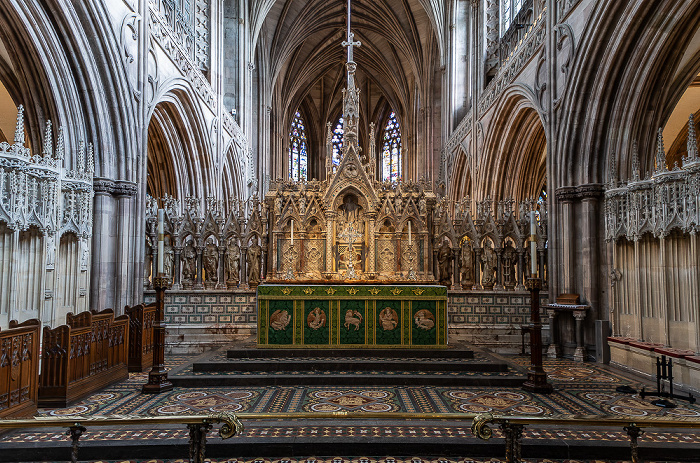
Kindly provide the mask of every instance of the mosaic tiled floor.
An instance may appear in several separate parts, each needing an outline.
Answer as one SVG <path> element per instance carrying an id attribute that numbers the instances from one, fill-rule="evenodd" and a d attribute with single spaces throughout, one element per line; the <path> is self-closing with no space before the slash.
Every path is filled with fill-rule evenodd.
<path id="1" fill-rule="evenodd" d="M 248 460 L 228 459 L 206 459 L 211 463 L 506 463 L 505 460 L 497 459 L 448 459 L 442 458 L 429 460 L 420 458 L 406 459 L 393 458 L 389 457 L 376 459 L 368 458 L 364 458 L 348 459 L 340 457 L 325 459 L 308 458 L 304 459 L 252 459 Z M 572 460 L 568 459 L 564 460 L 540 459 L 524 459 L 522 463 L 628 463 L 627 461 L 611 460 Z M 176 459 L 174 460 L 162 460 L 153 459 L 149 460 L 99 460 L 84 463 L 189 463 L 189 460 Z M 674 463 L 670 461 L 648 461 L 645 463 Z"/>
<path id="2" fill-rule="evenodd" d="M 39 410 L 39 416 L 53 416 L 127 414 L 154 415 L 199 414 L 214 412 L 274 413 L 279 412 L 344 412 L 474 413 L 491 412 L 495 414 L 549 416 L 560 414 L 615 415 L 631 417 L 662 416 L 673 418 L 700 418 L 700 405 L 679 401 L 676 409 L 659 408 L 638 396 L 614 392 L 618 385 L 628 385 L 638 388 L 646 383 L 603 365 L 591 363 L 582 364 L 563 359 L 545 360 L 545 368 L 555 389 L 552 395 L 531 394 L 517 388 L 401 386 L 397 387 L 309 387 L 292 385 L 281 387 L 230 387 L 176 388 L 170 392 L 153 396 L 140 394 L 141 385 L 146 381 L 146 373 L 131 374 L 127 380 L 109 387 L 67 408 Z M 354 422 L 316 423 L 288 421 L 282 423 L 248 420 L 242 438 L 261 438 L 368 437 L 385 439 L 414 437 L 432 439 L 444 437 L 474 439 L 469 429 L 470 421 L 448 423 L 410 422 L 371 426 Z M 557 430 L 528 427 L 523 435 L 524 439 L 549 440 L 628 442 L 628 436 L 620 429 L 604 428 Z M 154 429 L 145 431 L 120 428 L 112 430 L 89 430 L 80 440 L 110 441 L 119 440 L 187 440 L 187 429 Z M 65 431 L 55 429 L 17 432 L 0 437 L 0 445 L 33 442 L 66 441 Z M 700 444 L 700 432 L 655 432 L 648 430 L 640 441 L 677 444 Z M 168 357 L 166 363 L 172 372 L 189 368 L 195 357 Z M 526 357 L 508 357 L 510 361 L 522 365 L 529 363 Z M 261 460 L 261 463 L 283 463 L 278 460 Z M 398 463 L 411 463 L 415 460 L 390 460 Z M 385 463 L 389 460 L 365 460 L 374 463 Z M 333 460 L 313 460 L 319 463 L 333 463 Z M 486 459 L 472 461 L 497 462 L 502 460 Z M 289 463 L 305 463 L 305 460 L 288 460 Z M 357 462 L 361 460 L 338 460 L 346 463 Z M 495 437 L 500 437 L 499 430 L 494 430 Z"/>
<path id="3" fill-rule="evenodd" d="M 556 391 L 550 395 L 532 394 L 519 389 L 497 389 L 486 387 L 432 387 L 428 386 L 368 387 L 289 386 L 281 387 L 236 387 L 176 388 L 170 392 L 153 396 L 140 394 L 140 386 L 146 379 L 146 373 L 131 374 L 128 380 L 110 387 L 64 409 L 40 410 L 40 416 L 66 416 L 78 414 L 136 414 L 157 415 L 220 412 L 274 413 L 279 412 L 334 412 L 339 411 L 431 413 L 436 412 L 491 413 L 549 416 L 559 414 L 608 414 L 634 417 L 659 416 L 700 418 L 700 405 L 679 401 L 676 409 L 665 409 L 653 405 L 636 394 L 631 395 L 614 392 L 617 386 L 625 384 L 638 388 L 644 384 L 604 365 L 589 363 L 582 364 L 563 359 L 545 360 L 545 369 Z M 189 370 L 192 358 L 180 357 L 167 359 L 172 369 Z M 515 363 L 526 364 L 528 359 L 514 356 Z"/>
<path id="4" fill-rule="evenodd" d="M 248 460 L 230 459 L 206 459 L 211 463 L 506 463 L 504 459 L 451 459 L 441 458 L 432 460 L 419 458 L 407 459 L 393 458 L 389 457 L 376 459 L 368 458 L 364 458 L 348 459 L 340 457 L 325 459 L 308 458 L 304 459 L 252 459 Z M 522 463 L 628 463 L 627 461 L 611 460 L 572 460 L 568 459 L 564 460 L 540 459 L 524 459 Z M 152 459 L 148 460 L 97 460 L 84 463 L 189 463 L 189 460 L 176 459 L 174 460 L 167 460 Z M 645 463 L 674 463 L 670 461 L 648 461 Z"/>

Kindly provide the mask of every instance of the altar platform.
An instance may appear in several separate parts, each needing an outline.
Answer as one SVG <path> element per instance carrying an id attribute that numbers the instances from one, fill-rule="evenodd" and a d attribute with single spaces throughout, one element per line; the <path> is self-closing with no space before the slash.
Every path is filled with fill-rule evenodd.
<path id="1" fill-rule="evenodd" d="M 447 346 L 447 290 L 445 286 L 412 284 L 386 284 L 364 281 L 351 284 L 305 284 L 295 283 L 265 284 L 257 287 L 257 348 L 443 348 Z"/>

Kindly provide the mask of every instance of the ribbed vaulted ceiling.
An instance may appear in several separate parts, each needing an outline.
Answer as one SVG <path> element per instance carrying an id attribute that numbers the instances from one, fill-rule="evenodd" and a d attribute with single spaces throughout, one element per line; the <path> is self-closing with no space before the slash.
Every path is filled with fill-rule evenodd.
<path id="1" fill-rule="evenodd" d="M 325 121 L 335 121 L 342 111 L 342 90 L 345 86 L 346 49 L 340 44 L 346 39 L 347 2 L 342 0 L 282 0 L 272 1 L 257 0 L 250 6 L 253 17 L 253 35 L 260 53 L 268 57 L 266 73 L 272 98 L 273 117 L 279 127 L 288 127 L 295 111 L 301 108 L 311 131 L 321 135 L 316 142 L 322 144 Z M 444 28 L 444 14 L 437 0 L 353 0 L 352 5 L 352 30 L 363 45 L 355 50 L 355 60 L 358 64 L 357 83 L 362 92 L 361 126 L 373 121 L 381 123 L 391 109 L 397 112 L 402 127 L 413 126 L 417 117 L 416 112 L 429 104 L 434 91 L 434 75 L 440 65 L 440 52 L 439 39 Z"/>

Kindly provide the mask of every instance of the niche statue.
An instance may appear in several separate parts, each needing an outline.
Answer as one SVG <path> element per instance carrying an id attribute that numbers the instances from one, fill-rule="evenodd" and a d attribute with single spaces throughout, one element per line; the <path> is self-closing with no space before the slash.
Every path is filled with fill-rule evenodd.
<path id="1" fill-rule="evenodd" d="M 443 241 L 442 245 L 438 248 L 439 279 L 439 283 L 450 288 L 452 280 L 452 267 L 453 255 L 452 250 L 447 241 Z"/>
<path id="2" fill-rule="evenodd" d="M 196 273 L 196 261 L 197 253 L 192 241 L 189 241 L 183 250 L 182 257 L 182 272 L 183 284 L 187 289 L 191 289 Z"/>
<path id="3" fill-rule="evenodd" d="M 262 249 L 255 240 L 252 245 L 248 248 L 247 253 L 248 277 L 248 281 L 249 287 L 253 288 L 258 286 L 260 282 L 261 258 Z"/>
<path id="4" fill-rule="evenodd" d="M 206 279 L 205 286 L 209 289 L 213 288 L 218 281 L 218 262 L 219 260 L 217 247 L 211 239 L 209 239 L 206 245 L 203 257 L 203 264 L 206 274 Z"/>
<path id="5" fill-rule="evenodd" d="M 465 240 L 462 246 L 460 272 L 460 278 L 462 289 L 471 289 L 474 284 L 474 259 L 472 247 L 472 242 Z"/>
<path id="6" fill-rule="evenodd" d="M 234 239 L 230 239 L 227 246 L 226 257 L 227 284 L 229 289 L 238 285 L 239 278 L 240 258 L 240 249 Z"/>

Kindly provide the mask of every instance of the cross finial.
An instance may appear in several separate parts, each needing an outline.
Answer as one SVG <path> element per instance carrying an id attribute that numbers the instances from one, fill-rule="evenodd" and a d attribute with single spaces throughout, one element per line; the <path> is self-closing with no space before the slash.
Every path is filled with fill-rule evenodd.
<path id="1" fill-rule="evenodd" d="M 347 47 L 348 49 L 348 63 L 352 63 L 354 62 L 353 55 L 353 50 L 354 46 L 360 47 L 362 42 L 358 41 L 354 41 L 354 33 L 350 32 L 348 34 L 348 40 L 343 42 L 342 43 L 343 47 Z"/>

